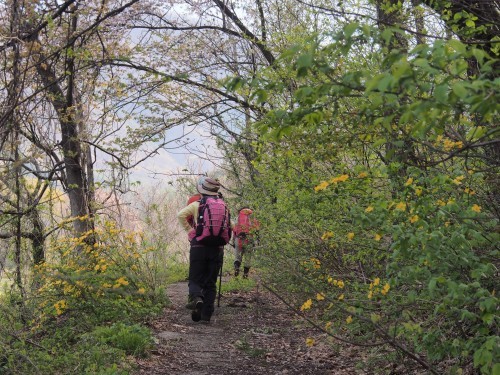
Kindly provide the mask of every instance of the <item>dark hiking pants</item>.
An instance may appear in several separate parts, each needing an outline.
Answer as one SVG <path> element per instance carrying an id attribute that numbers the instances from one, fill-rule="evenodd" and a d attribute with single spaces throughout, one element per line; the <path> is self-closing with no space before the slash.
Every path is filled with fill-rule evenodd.
<path id="1" fill-rule="evenodd" d="M 202 297 L 204 301 L 203 308 L 201 314 L 202 319 L 209 320 L 214 312 L 214 304 L 217 292 L 217 279 L 223 260 L 223 247 L 215 247 L 191 246 L 190 251 L 189 278 L 189 295 L 192 297 Z"/>

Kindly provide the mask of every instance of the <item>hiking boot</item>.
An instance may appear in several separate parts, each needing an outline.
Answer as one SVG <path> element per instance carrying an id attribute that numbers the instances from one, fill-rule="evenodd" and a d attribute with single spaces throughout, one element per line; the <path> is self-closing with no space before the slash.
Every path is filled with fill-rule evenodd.
<path id="1" fill-rule="evenodd" d="M 201 311 L 202 306 L 203 308 L 203 300 L 202 298 L 198 296 L 199 297 L 189 297 L 188 302 L 185 306 L 187 309 L 195 311 L 195 310 L 199 310 Z"/>
<path id="2" fill-rule="evenodd" d="M 239 261 L 235 261 L 234 264 L 234 273 L 235 277 L 238 277 L 240 271 L 240 267 L 241 263 Z"/>
<path id="3" fill-rule="evenodd" d="M 208 317 L 200 317 L 200 323 L 205 324 L 210 324 L 210 318 Z"/>
<path id="4" fill-rule="evenodd" d="M 191 315 L 192 321 L 196 322 L 200 321 L 201 317 L 201 311 L 203 307 L 203 299 L 200 297 L 190 297 L 188 301 L 188 304 L 186 304 L 186 308 L 192 310 Z"/>
<path id="5" fill-rule="evenodd" d="M 250 268 L 248 267 L 244 267 L 244 269 L 243 278 L 246 279 L 248 278 L 248 276 Z"/>
<path id="6" fill-rule="evenodd" d="M 191 315 L 192 320 L 195 322 L 199 322 L 201 318 L 201 310 L 195 309 L 197 310 L 192 310 Z"/>

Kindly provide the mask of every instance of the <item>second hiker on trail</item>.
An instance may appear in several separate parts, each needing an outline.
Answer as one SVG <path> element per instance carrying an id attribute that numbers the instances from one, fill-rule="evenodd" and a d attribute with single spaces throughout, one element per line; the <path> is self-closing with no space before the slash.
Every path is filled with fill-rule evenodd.
<path id="1" fill-rule="evenodd" d="M 234 241 L 235 254 L 234 269 L 235 276 L 238 276 L 240 271 L 240 267 L 243 261 L 243 278 L 247 278 L 251 265 L 252 255 L 256 237 L 256 233 L 259 228 L 260 224 L 257 220 L 251 217 L 253 211 L 247 207 L 243 207 L 239 212 L 236 225 L 234 226 L 233 231 L 235 236 Z"/>
<path id="2" fill-rule="evenodd" d="M 224 246 L 228 243 L 231 237 L 231 227 L 229 211 L 224 201 L 218 194 L 221 184 L 216 180 L 203 176 L 197 182 L 197 190 L 201 194 L 201 198 L 189 204 L 178 213 L 178 218 L 181 225 L 186 229 L 190 243 L 188 297 L 186 308 L 191 309 L 191 316 L 193 321 L 209 322 L 214 311 L 214 303 L 216 296 L 216 285 L 218 273 L 222 266 Z M 194 223 L 190 222 L 194 218 Z"/>

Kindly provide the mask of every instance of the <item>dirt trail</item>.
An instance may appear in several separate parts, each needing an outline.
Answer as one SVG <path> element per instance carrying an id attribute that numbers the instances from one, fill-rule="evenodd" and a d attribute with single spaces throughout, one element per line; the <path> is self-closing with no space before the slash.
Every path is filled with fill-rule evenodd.
<path id="1" fill-rule="evenodd" d="M 165 311 L 162 317 L 153 323 L 158 345 L 150 358 L 136 361 L 139 367 L 137 374 L 228 375 L 290 374 L 313 375 L 331 374 L 338 375 L 367 374 L 355 367 L 357 353 L 354 348 L 344 349 L 339 353 L 325 344 L 326 338 L 319 332 L 315 331 L 288 311 L 284 305 L 267 292 L 257 289 L 251 292 L 222 295 L 220 306 L 216 310 L 209 325 L 192 322 L 189 311 L 183 307 L 186 301 L 187 283 L 179 283 L 169 286 L 167 293 L 173 305 Z M 308 347 L 305 339 L 309 337 L 315 338 L 316 343 L 313 347 Z"/>

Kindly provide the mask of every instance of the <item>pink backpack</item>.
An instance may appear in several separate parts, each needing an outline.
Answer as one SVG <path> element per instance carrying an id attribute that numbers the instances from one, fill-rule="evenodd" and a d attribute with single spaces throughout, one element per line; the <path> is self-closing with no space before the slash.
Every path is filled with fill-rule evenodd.
<path id="1" fill-rule="evenodd" d="M 216 196 L 204 196 L 200 201 L 195 239 L 200 243 L 209 246 L 222 246 L 228 244 L 231 237 L 230 213 L 223 199 Z"/>

